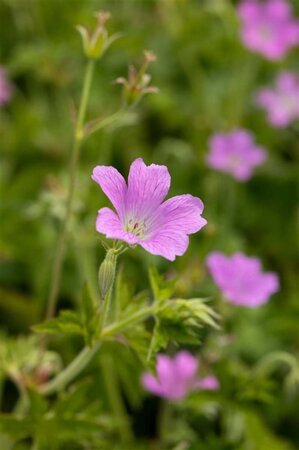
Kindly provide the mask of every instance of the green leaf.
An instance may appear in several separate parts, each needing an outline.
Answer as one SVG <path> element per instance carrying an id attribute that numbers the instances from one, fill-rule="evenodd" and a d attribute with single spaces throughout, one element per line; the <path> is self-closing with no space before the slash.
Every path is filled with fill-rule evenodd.
<path id="1" fill-rule="evenodd" d="M 114 304 L 116 308 L 116 314 L 114 315 L 118 316 L 119 312 L 119 311 L 123 311 L 129 306 L 131 301 L 132 301 L 133 293 L 124 275 L 123 267 L 120 267 L 117 274 L 115 284 L 115 299 Z"/>
<path id="2" fill-rule="evenodd" d="M 83 287 L 82 295 L 81 300 L 81 311 L 82 323 L 84 331 L 84 335 L 86 344 L 90 346 L 93 342 L 93 340 L 98 331 L 99 319 L 97 311 L 96 306 L 92 298 L 92 295 L 86 282 Z"/>
<path id="3" fill-rule="evenodd" d="M 93 436 L 95 436 L 99 439 L 101 439 L 102 432 L 110 429 L 113 424 L 111 417 L 103 416 L 90 418 L 80 417 L 79 415 L 76 417 L 61 417 L 45 418 L 38 423 L 37 438 L 40 444 L 41 448 L 48 448 L 47 445 L 52 441 L 59 443 L 64 440 L 81 441 L 79 440 L 89 439 Z"/>
<path id="4" fill-rule="evenodd" d="M 71 386 L 67 392 L 62 392 L 53 407 L 53 414 L 58 417 L 67 416 L 73 416 L 84 411 L 84 415 L 93 417 L 102 412 L 102 399 L 98 396 L 94 396 L 94 393 L 97 388 L 98 380 L 87 379 L 89 380 L 84 379 L 84 380 L 76 383 L 75 385 Z"/>
<path id="5" fill-rule="evenodd" d="M 153 265 L 149 270 L 149 276 L 151 287 L 153 294 L 155 300 L 162 301 L 169 299 L 173 293 L 176 281 L 175 279 L 166 281 L 160 276 L 157 270 Z"/>
<path id="6" fill-rule="evenodd" d="M 34 431 L 34 423 L 31 418 L 27 417 L 25 418 L 21 418 L 10 415 L 4 414 L 0 414 L 0 433 L 17 439 L 31 436 Z"/>
<path id="7" fill-rule="evenodd" d="M 256 450 L 263 450 L 267 449 L 276 450 L 291 450 L 291 446 L 286 442 L 280 438 L 274 435 L 266 426 L 262 420 L 259 416 L 251 412 L 246 412 L 244 415 L 245 425 L 246 431 L 246 435 L 250 448 L 254 448 Z"/>
<path id="8" fill-rule="evenodd" d="M 27 392 L 30 404 L 30 414 L 32 417 L 37 419 L 46 413 L 48 405 L 48 404 L 44 397 L 35 390 L 33 389 L 28 389 Z"/>
<path id="9" fill-rule="evenodd" d="M 217 328 L 218 326 L 216 322 L 217 314 L 207 305 L 203 299 L 192 299 L 188 300 L 180 299 L 174 299 L 164 303 L 164 307 L 159 310 L 157 314 L 157 323 L 155 329 L 155 333 L 153 337 L 152 348 L 152 352 L 154 353 L 167 346 L 168 342 L 171 341 L 178 344 L 199 344 L 202 327 L 207 326 Z"/>
<path id="10" fill-rule="evenodd" d="M 37 325 L 33 327 L 33 330 L 38 333 L 49 334 L 59 334 L 84 335 L 84 330 L 82 326 L 81 320 L 79 316 L 76 312 L 72 311 L 61 311 L 59 316 L 57 318 L 51 319 L 43 323 Z"/>

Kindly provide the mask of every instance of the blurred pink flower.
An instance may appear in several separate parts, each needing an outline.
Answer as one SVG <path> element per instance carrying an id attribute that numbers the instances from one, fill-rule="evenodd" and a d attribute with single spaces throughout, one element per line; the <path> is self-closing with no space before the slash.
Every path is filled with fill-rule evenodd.
<path id="1" fill-rule="evenodd" d="M 279 60 L 286 54 L 289 49 L 299 43 L 299 22 L 293 18 L 290 4 L 285 0 L 268 0 L 264 1 L 250 0 L 243 0 L 237 9 L 242 22 L 241 37 L 244 44 L 248 49 L 261 54 L 270 60 Z"/>
<path id="2" fill-rule="evenodd" d="M 267 302 L 272 294 L 278 291 L 279 287 L 279 280 L 277 274 L 270 272 L 263 273 L 260 260 L 254 257 L 249 257 L 241 253 L 236 253 L 231 256 L 227 256 L 218 252 L 214 252 L 208 255 L 207 262 L 207 266 L 216 284 L 228 301 L 236 305 L 242 305 L 250 308 L 254 308 Z"/>
<path id="3" fill-rule="evenodd" d="M 193 355 L 186 351 L 181 351 L 173 358 L 166 355 L 158 355 L 156 367 L 157 377 L 155 377 L 150 373 L 145 373 L 142 377 L 142 384 L 147 390 L 159 396 L 172 400 L 180 400 L 187 396 L 190 393 L 197 390 L 215 390 L 219 388 L 219 383 L 216 377 L 210 375 L 206 377 L 201 378 L 197 376 L 197 373 L 199 365 L 198 361 Z"/>
<path id="4" fill-rule="evenodd" d="M 219 171 L 229 173 L 236 179 L 240 181 L 245 181 L 250 178 L 255 167 L 261 165 L 266 159 L 266 151 L 255 143 L 253 136 L 250 132 L 242 129 L 238 129 L 228 133 L 218 133 L 212 136 L 209 142 L 209 152 L 207 158 L 207 163 L 210 167 Z"/>
<path id="5" fill-rule="evenodd" d="M 259 91 L 256 97 L 256 103 L 267 111 L 267 116 L 269 123 L 276 127 L 285 127 L 295 120 L 299 118 L 299 76 L 296 75 L 290 72 L 282 72 L 277 78 L 273 89 L 266 88 Z"/>
<path id="6" fill-rule="evenodd" d="M 6 104 L 10 99 L 12 95 L 13 91 L 12 85 L 7 76 L 6 69 L 0 66 L 0 106 Z"/>
<path id="7" fill-rule="evenodd" d="M 153 164 L 146 166 L 141 158 L 137 158 L 131 165 L 128 178 L 128 184 L 117 170 L 110 166 L 97 166 L 93 171 L 92 179 L 98 183 L 115 208 L 116 213 L 109 208 L 100 208 L 95 226 L 98 232 L 105 234 L 107 238 L 122 240 L 131 245 L 138 244 L 152 254 L 162 256 L 167 259 L 174 260 L 177 255 L 182 256 L 190 245 L 188 235 L 196 232 L 206 225 L 207 221 L 201 216 L 204 206 L 200 199 L 188 194 L 176 196 L 162 203 L 170 188 L 170 176 L 166 166 Z"/>

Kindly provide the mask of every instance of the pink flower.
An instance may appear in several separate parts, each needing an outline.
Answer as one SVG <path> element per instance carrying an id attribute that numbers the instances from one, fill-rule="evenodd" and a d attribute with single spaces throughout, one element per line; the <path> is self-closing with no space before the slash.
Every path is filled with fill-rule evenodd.
<path id="1" fill-rule="evenodd" d="M 261 54 L 270 60 L 279 60 L 287 53 L 289 49 L 299 43 L 299 22 L 292 17 L 292 12 L 289 3 L 285 0 L 268 0 L 260 2 L 256 0 L 243 0 L 238 8 L 238 12 L 242 23 L 241 37 L 245 46 L 250 50 Z"/>
<path id="2" fill-rule="evenodd" d="M 157 373 L 157 377 L 155 377 L 150 373 L 145 373 L 142 378 L 142 384 L 147 390 L 159 396 L 172 400 L 180 400 L 187 396 L 190 393 L 197 390 L 215 390 L 219 388 L 219 383 L 215 376 L 208 376 L 200 379 L 197 375 L 199 364 L 196 358 L 187 351 L 181 351 L 173 358 L 166 355 L 158 355 L 156 369 Z"/>
<path id="3" fill-rule="evenodd" d="M 230 257 L 218 252 L 212 252 L 207 259 L 207 266 L 216 284 L 228 301 L 236 305 L 242 305 L 250 308 L 254 308 L 267 302 L 272 294 L 278 291 L 279 287 L 279 281 L 278 277 L 275 273 L 269 272 L 263 273 L 261 267 L 261 263 L 259 259 L 254 257 L 249 257 L 241 253 L 235 253 Z"/>
<path id="4" fill-rule="evenodd" d="M 92 179 L 98 183 L 115 208 L 116 213 L 109 208 L 103 208 L 99 210 L 96 225 L 97 231 L 106 235 L 107 238 L 122 240 L 131 245 L 138 244 L 152 254 L 162 256 L 167 259 L 174 260 L 177 255 L 182 256 L 188 248 L 189 240 L 188 235 L 196 232 L 206 225 L 207 221 L 201 217 L 204 206 L 200 199 L 188 194 L 173 197 L 162 203 L 170 188 L 170 177 L 167 167 L 153 164 L 146 166 L 140 157 L 131 164 L 127 183 L 119 172 L 111 166 L 96 166 L 93 172 Z"/>
<path id="5" fill-rule="evenodd" d="M 262 164 L 266 158 L 266 151 L 261 147 L 255 144 L 253 136 L 250 132 L 242 129 L 238 129 L 228 133 L 220 133 L 213 135 L 209 142 L 209 152 L 207 158 L 207 163 L 210 167 L 219 171 L 229 173 L 236 179 L 240 181 L 247 181 L 252 175 L 254 168 Z"/>
<path id="6" fill-rule="evenodd" d="M 6 71 L 3 67 L 0 66 L 0 106 L 6 104 L 10 99 L 12 95 L 13 91 L 12 86 L 7 76 Z"/>
<path id="7" fill-rule="evenodd" d="M 276 127 L 285 127 L 295 120 L 299 118 L 299 77 L 290 72 L 282 72 L 277 78 L 273 89 L 263 89 L 258 92 L 256 99 L 257 104 L 266 110 L 269 123 Z"/>

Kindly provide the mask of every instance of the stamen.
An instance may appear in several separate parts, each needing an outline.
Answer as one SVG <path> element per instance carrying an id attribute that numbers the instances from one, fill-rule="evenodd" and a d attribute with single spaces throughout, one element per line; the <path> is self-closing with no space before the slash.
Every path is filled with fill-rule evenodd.
<path id="1" fill-rule="evenodd" d="M 147 232 L 147 227 L 145 221 L 138 221 L 135 219 L 130 218 L 126 223 L 124 229 L 125 227 L 125 231 L 132 233 L 139 238 L 142 239 L 144 238 Z"/>

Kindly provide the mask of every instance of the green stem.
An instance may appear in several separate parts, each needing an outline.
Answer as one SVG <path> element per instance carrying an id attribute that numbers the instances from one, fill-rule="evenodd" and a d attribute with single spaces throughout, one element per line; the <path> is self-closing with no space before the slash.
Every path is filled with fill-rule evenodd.
<path id="1" fill-rule="evenodd" d="M 72 214 L 76 179 L 77 169 L 80 151 L 84 134 L 83 131 L 83 125 L 85 117 L 91 84 L 94 66 L 94 61 L 90 60 L 87 65 L 84 79 L 82 95 L 79 110 L 75 131 L 73 146 L 71 153 L 71 156 L 69 172 L 69 183 L 66 204 L 66 210 L 55 254 L 52 272 L 51 283 L 46 312 L 46 320 L 54 316 L 57 302 L 60 284 L 63 262 L 65 254 L 66 244 L 70 219 Z"/>
<path id="2" fill-rule="evenodd" d="M 4 380 L 0 375 L 0 412 L 2 408 L 3 393 L 4 389 Z"/>
<path id="3" fill-rule="evenodd" d="M 134 323 L 137 323 L 146 318 L 155 312 L 156 308 L 154 306 L 150 306 L 152 307 L 145 308 L 137 312 L 131 316 L 121 321 L 114 324 L 109 325 L 104 328 L 101 334 L 102 337 L 109 337 L 114 335 L 118 332 L 121 331 L 128 326 Z"/>
<path id="4" fill-rule="evenodd" d="M 99 121 L 98 120 L 87 125 L 86 130 L 86 136 L 88 136 L 103 128 L 112 124 L 118 120 L 123 116 L 124 112 L 124 108 L 122 108 L 109 116 Z"/>
<path id="5" fill-rule="evenodd" d="M 160 445 L 163 445 L 167 439 L 167 436 L 170 429 L 171 409 L 171 404 L 167 401 L 163 401 L 161 405 L 160 410 L 158 416 L 158 432 L 160 440 Z"/>
<path id="6" fill-rule="evenodd" d="M 95 61 L 93 60 L 89 60 L 87 65 L 83 84 L 83 88 L 79 111 L 76 128 L 76 134 L 80 134 L 82 130 L 85 117 L 87 108 L 87 106 L 92 79 L 94 69 Z M 79 136 L 79 140 L 82 139 L 83 136 Z"/>
<path id="7" fill-rule="evenodd" d="M 36 439 L 35 438 L 33 442 L 30 450 L 39 450 L 39 445 Z"/>
<path id="8" fill-rule="evenodd" d="M 27 413 L 29 406 L 29 400 L 28 395 L 26 389 L 23 385 L 16 383 L 16 387 L 18 388 L 19 394 L 19 398 L 14 408 L 13 413 L 16 415 L 23 416 Z"/>
<path id="9" fill-rule="evenodd" d="M 52 380 L 40 387 L 40 392 L 46 396 L 62 389 L 71 381 L 82 372 L 89 363 L 100 348 L 101 342 L 98 341 L 93 347 L 85 347 L 76 357 L 71 363 L 70 365 L 66 367 L 63 371 Z"/>
<path id="10" fill-rule="evenodd" d="M 116 377 L 114 365 L 111 356 L 107 354 L 102 360 L 101 371 L 103 375 L 109 401 L 111 409 L 116 420 L 121 440 L 125 443 L 129 442 L 133 440 L 133 436 L 132 432 L 125 408 L 123 402 L 119 388 L 119 384 Z"/>
<path id="11" fill-rule="evenodd" d="M 151 340 L 147 355 L 146 361 L 149 362 L 151 359 L 154 347 L 155 340 L 157 328 L 158 322 L 157 324 L 157 320 L 155 320 L 155 324 L 153 329 L 152 334 Z"/>

